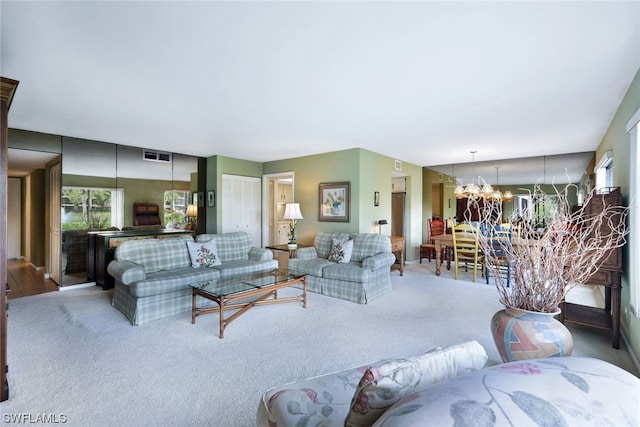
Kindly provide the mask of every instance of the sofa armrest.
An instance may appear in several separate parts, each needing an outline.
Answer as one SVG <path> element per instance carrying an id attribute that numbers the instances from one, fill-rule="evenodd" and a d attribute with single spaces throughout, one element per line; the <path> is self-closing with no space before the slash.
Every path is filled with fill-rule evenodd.
<path id="1" fill-rule="evenodd" d="M 304 248 L 299 248 L 296 250 L 295 257 L 297 259 L 313 259 L 318 258 L 318 255 L 315 247 L 306 247 Z"/>
<path id="2" fill-rule="evenodd" d="M 268 260 L 272 260 L 273 258 L 273 254 L 272 250 L 255 247 L 251 247 L 248 256 L 249 260 L 259 261 Z"/>
<path id="3" fill-rule="evenodd" d="M 127 261 L 112 261 L 107 268 L 108 273 L 112 275 L 115 279 L 125 285 L 128 285 L 134 282 L 146 279 L 146 274 L 143 266 L 142 265 Z"/>
<path id="4" fill-rule="evenodd" d="M 369 270 L 373 271 L 382 268 L 387 268 L 391 267 L 394 263 L 396 259 L 395 255 L 391 253 L 386 252 L 384 253 L 380 253 L 370 257 L 366 258 L 362 261 L 362 267 Z"/>
<path id="5" fill-rule="evenodd" d="M 317 413 L 316 404 L 304 390 L 290 389 L 283 389 L 270 396 L 265 394 L 260 403 L 257 413 L 257 421 L 256 425 L 260 427 L 266 427 L 274 425 L 283 426 L 306 425 L 302 422 Z M 309 392 L 314 393 L 310 389 Z"/>

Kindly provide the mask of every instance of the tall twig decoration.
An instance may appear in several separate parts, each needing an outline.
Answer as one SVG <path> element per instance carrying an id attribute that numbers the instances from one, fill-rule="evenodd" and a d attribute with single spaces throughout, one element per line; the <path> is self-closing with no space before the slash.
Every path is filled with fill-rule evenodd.
<path id="1" fill-rule="evenodd" d="M 594 190 L 587 195 L 582 205 L 572 210 L 567 201 L 568 190 L 576 185 L 569 184 L 560 190 L 554 186 L 555 194 L 548 195 L 537 184 L 531 194 L 531 202 L 521 218 L 514 215 L 510 220 L 511 226 L 508 233 L 496 233 L 498 223 L 503 217 L 502 204 L 499 200 L 469 199 L 468 210 L 478 212 L 482 231 L 479 244 L 485 255 L 488 270 L 495 279 L 503 304 L 510 307 L 540 312 L 555 312 L 569 291 L 580 284 L 586 283 L 605 261 L 614 249 L 625 245 L 628 232 L 626 225 L 628 207 L 604 205 L 602 211 L 588 214 L 587 206 L 594 198 L 603 197 Z M 505 267 L 510 269 L 509 285 L 504 275 Z M 535 217 L 536 221 L 522 219 Z M 534 215 L 534 205 L 538 208 Z"/>

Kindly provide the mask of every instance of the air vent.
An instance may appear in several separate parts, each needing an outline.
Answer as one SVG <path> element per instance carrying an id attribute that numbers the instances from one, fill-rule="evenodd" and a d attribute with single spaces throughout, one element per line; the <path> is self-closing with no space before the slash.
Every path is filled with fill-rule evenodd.
<path id="1" fill-rule="evenodd" d="M 168 152 L 163 152 L 151 150 L 143 149 L 143 160 L 150 161 L 162 162 L 166 163 L 170 163 L 172 158 L 172 154 Z"/>

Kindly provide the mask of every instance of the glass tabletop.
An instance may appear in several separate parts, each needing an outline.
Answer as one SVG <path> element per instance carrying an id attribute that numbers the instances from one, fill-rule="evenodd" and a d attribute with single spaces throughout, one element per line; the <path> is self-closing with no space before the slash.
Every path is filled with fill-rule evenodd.
<path id="1" fill-rule="evenodd" d="M 197 288 L 205 292 L 218 297 L 228 296 L 289 281 L 298 279 L 303 276 L 289 273 L 287 270 L 272 270 L 274 271 L 219 279 L 214 281 L 209 281 L 194 283 L 190 285 L 193 288 Z"/>

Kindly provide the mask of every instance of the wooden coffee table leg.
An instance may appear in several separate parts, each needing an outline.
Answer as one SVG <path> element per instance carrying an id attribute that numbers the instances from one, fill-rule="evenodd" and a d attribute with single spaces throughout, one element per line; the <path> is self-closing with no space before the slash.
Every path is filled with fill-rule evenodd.
<path id="1" fill-rule="evenodd" d="M 219 302 L 219 317 L 220 321 L 219 338 L 224 338 L 224 330 L 225 326 L 224 315 L 224 298 L 220 298 Z"/>
<path id="2" fill-rule="evenodd" d="M 196 312 L 196 296 L 195 289 L 192 289 L 192 324 L 195 324 Z"/>

